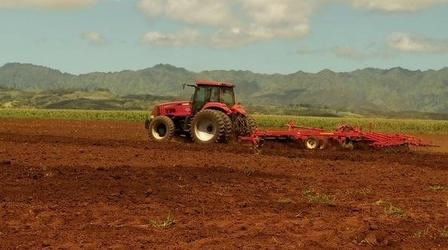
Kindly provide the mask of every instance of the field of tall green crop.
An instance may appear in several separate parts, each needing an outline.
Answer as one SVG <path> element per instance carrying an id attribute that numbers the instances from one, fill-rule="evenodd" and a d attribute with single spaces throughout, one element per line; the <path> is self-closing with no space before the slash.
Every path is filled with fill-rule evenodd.
<path id="1" fill-rule="evenodd" d="M 72 120 L 109 120 L 132 121 L 144 121 L 147 116 L 148 112 L 142 111 L 115 111 L 93 110 L 64 110 L 42 109 L 0 109 L 0 118 L 19 118 L 42 119 L 49 119 Z"/>
<path id="2" fill-rule="evenodd" d="M 297 125 L 311 127 L 317 127 L 327 129 L 333 129 L 342 124 L 348 124 L 354 126 L 360 127 L 366 130 L 370 129 L 378 131 L 391 132 L 402 132 L 418 134 L 448 134 L 448 120 L 424 120 L 402 119 L 366 118 L 350 118 L 316 117 L 286 116 L 262 115 L 255 115 L 258 126 L 264 128 L 279 128 L 284 127 L 289 121 L 294 121 Z M 143 122 L 149 113 L 145 111 L 101 111 L 79 110 L 56 110 L 34 109 L 0 109 L 0 118 L 18 118 L 41 119 L 83 120 L 111 120 L 128 121 Z"/>
<path id="3" fill-rule="evenodd" d="M 346 124 L 361 128 L 365 130 L 372 130 L 386 132 L 402 132 L 418 134 L 448 134 L 448 120 L 427 120 L 405 119 L 366 118 L 344 118 L 322 117 L 311 117 L 289 116 L 281 116 L 261 115 L 255 117 L 259 126 L 262 127 L 266 127 L 275 128 L 285 126 L 288 122 L 293 121 L 299 126 L 314 127 L 326 129 L 334 129 L 343 124 Z"/>

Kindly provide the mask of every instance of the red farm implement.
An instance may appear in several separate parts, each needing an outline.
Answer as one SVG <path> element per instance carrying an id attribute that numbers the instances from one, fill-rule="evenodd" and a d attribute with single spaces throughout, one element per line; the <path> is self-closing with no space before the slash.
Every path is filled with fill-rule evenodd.
<path id="1" fill-rule="evenodd" d="M 239 138 L 243 141 L 249 141 L 258 149 L 263 145 L 265 141 L 296 141 L 302 143 L 305 148 L 310 150 L 323 149 L 331 145 L 338 145 L 345 149 L 364 148 L 372 148 L 376 149 L 385 148 L 399 148 L 411 146 L 434 146 L 418 138 L 412 136 L 401 134 L 382 133 L 370 131 L 364 131 L 358 128 L 347 125 L 343 125 L 332 131 L 327 131 L 322 129 L 296 126 L 294 123 L 289 123 L 286 130 L 263 130 L 257 129 L 249 136 Z"/>

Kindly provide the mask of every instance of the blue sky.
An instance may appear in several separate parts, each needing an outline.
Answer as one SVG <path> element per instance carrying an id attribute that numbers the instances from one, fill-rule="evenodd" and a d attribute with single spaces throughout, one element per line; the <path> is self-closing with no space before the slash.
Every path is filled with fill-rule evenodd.
<path id="1" fill-rule="evenodd" d="M 0 0 L 0 64 L 11 62 L 31 63 L 47 66 L 71 73 L 83 73 L 97 71 L 116 71 L 128 69 L 142 69 L 160 63 L 166 63 L 196 71 L 219 69 L 249 70 L 265 73 L 292 73 L 298 71 L 317 72 L 326 68 L 336 71 L 350 71 L 366 67 L 389 68 L 398 66 L 410 69 L 438 69 L 448 66 L 448 1 L 444 0 L 232 0 L 225 1 L 205 0 Z"/>

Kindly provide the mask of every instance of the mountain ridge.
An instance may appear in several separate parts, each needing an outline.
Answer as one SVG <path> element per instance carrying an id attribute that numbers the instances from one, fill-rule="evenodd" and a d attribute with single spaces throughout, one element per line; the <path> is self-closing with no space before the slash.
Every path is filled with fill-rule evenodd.
<path id="1" fill-rule="evenodd" d="M 290 74 L 271 74 L 257 73 L 246 70 L 207 70 L 199 72 L 195 72 L 168 64 L 159 64 L 139 70 L 126 70 L 111 72 L 96 72 L 76 75 L 48 67 L 30 64 L 14 63 L 8 63 L 0 67 L 0 86 L 3 87 L 29 91 L 43 91 L 61 89 L 80 89 L 89 90 L 101 88 L 108 89 L 113 93 L 121 96 L 132 95 L 177 96 L 186 97 L 190 94 L 179 87 L 183 83 L 193 82 L 198 79 L 229 81 L 237 84 L 237 93 L 240 101 L 253 105 L 270 105 L 274 106 L 291 105 L 310 105 L 323 106 L 359 112 L 374 110 L 381 112 L 397 112 L 410 111 L 444 113 L 448 113 L 448 66 L 438 70 L 410 70 L 399 67 L 387 69 L 367 68 L 346 72 L 335 72 L 328 69 L 315 73 L 308 73 L 300 70 Z"/>

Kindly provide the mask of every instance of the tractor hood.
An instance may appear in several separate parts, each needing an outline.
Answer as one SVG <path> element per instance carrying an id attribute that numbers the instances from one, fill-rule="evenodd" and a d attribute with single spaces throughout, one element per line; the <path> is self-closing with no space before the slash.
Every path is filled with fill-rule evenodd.
<path id="1" fill-rule="evenodd" d="M 169 102 L 160 104 L 156 106 L 154 111 L 158 113 L 152 115 L 158 116 L 156 115 L 175 116 L 187 116 L 191 115 L 192 111 L 192 106 L 191 101 L 176 101 L 172 102 Z"/>
<path id="2" fill-rule="evenodd" d="M 158 107 L 175 106 L 178 105 L 191 105 L 191 101 L 172 101 L 174 102 L 169 102 L 158 104 Z"/>

